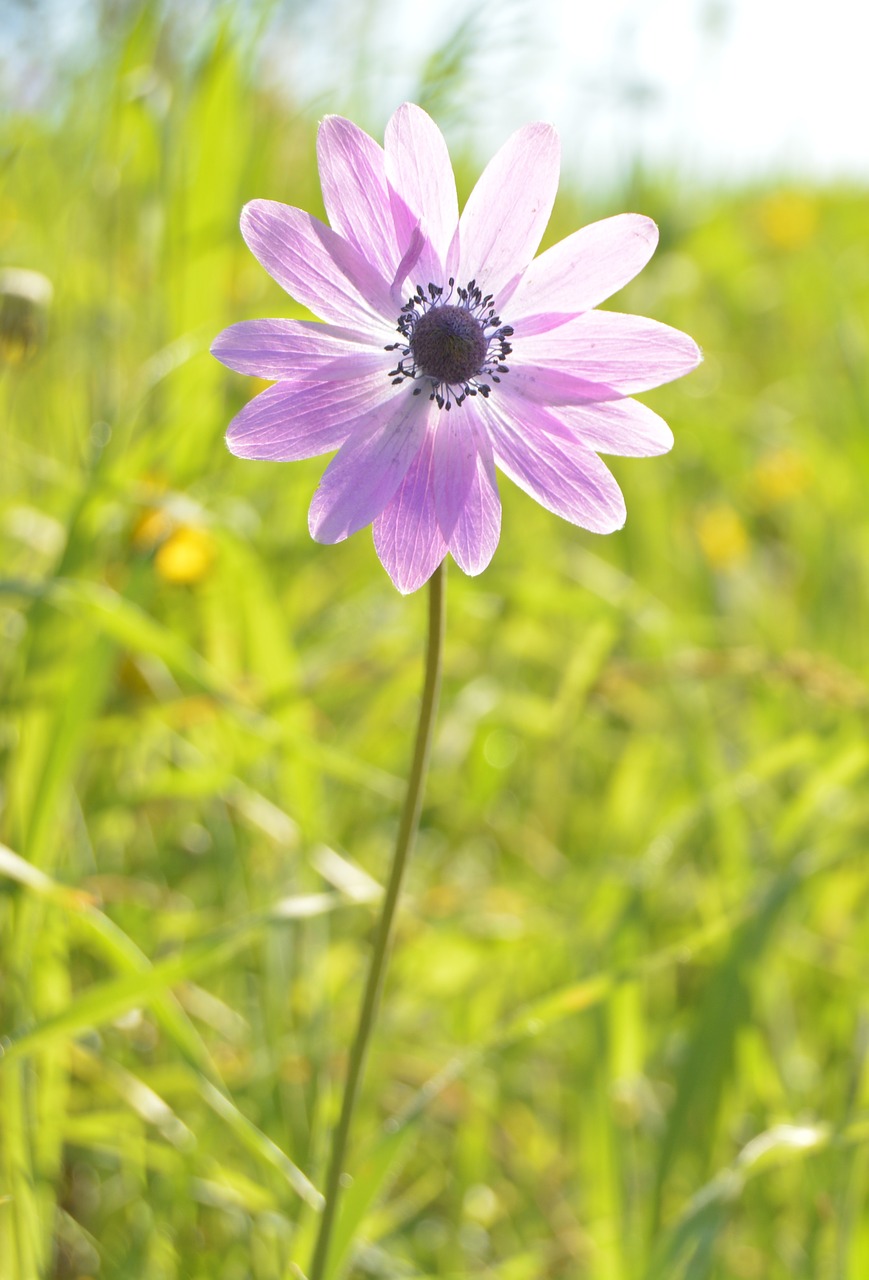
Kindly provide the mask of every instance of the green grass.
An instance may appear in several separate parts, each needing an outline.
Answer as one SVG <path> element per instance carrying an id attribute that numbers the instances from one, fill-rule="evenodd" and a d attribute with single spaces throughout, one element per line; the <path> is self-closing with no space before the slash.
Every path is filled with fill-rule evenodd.
<path id="1" fill-rule="evenodd" d="M 687 328 L 707 354 L 694 376 L 645 398 L 673 424 L 678 445 L 667 459 L 613 462 L 630 508 L 626 530 L 605 540 L 564 525 L 503 482 L 504 532 L 493 566 L 475 581 L 450 572 L 445 686 L 426 809 L 353 1145 L 354 1180 L 340 1228 L 349 1275 L 525 1280 L 862 1280 L 869 1272 L 869 1038 L 867 642 L 869 420 L 867 192 L 772 188 L 703 195 L 639 174 L 628 189 L 592 203 L 563 191 L 547 238 L 605 214 L 638 207 L 660 221 L 663 245 L 650 266 L 613 304 Z M 31 358 L 0 373 L 2 808 L 0 812 L 0 1275 L 5 1280 L 282 1280 L 310 1257 L 321 1182 L 376 908 L 372 880 L 383 882 L 398 813 L 421 677 L 425 595 L 400 599 L 378 565 L 367 533 L 331 549 L 310 542 L 304 512 L 323 462 L 275 466 L 234 461 L 221 441 L 227 422 L 254 390 L 207 355 L 212 336 L 235 319 L 288 312 L 288 302 L 246 252 L 236 228 L 242 202 L 262 195 L 321 210 L 314 162 L 315 120 L 251 89 L 237 44 L 218 31 L 182 66 L 147 6 L 56 121 L 12 117 L 3 124 L 0 263 L 44 271 L 56 288 L 47 340 Z"/>

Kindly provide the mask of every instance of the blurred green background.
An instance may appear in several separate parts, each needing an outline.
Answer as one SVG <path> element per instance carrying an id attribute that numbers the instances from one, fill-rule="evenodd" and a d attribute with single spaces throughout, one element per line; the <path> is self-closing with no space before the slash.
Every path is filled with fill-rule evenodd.
<path id="1" fill-rule="evenodd" d="M 504 531 L 492 568 L 475 581 L 450 572 L 445 686 L 427 803 L 353 1145 L 339 1260 L 346 1276 L 585 1280 L 862 1280 L 869 1272 L 869 1028 L 867 651 L 869 202 L 865 189 L 768 182 L 716 191 L 634 163 L 610 190 L 562 189 L 545 244 L 600 216 L 635 208 L 660 222 L 662 245 L 648 269 L 612 303 L 689 330 L 707 357 L 693 376 L 644 398 L 674 426 L 677 447 L 666 459 L 613 461 L 629 505 L 626 530 L 604 540 L 559 522 L 503 481 Z M 315 163 L 316 114 L 353 105 L 352 84 L 336 86 L 335 103 L 307 103 L 259 85 L 252 69 L 263 8 L 205 7 L 192 42 L 179 12 L 148 3 L 103 8 L 95 56 L 33 107 L 13 104 L 0 123 L 0 432 L 0 677 L 4 710 L 0 740 L 0 1277 L 4 1280 L 282 1280 L 306 1264 L 373 922 L 396 825 L 421 678 L 426 593 L 401 599 L 378 564 L 367 532 L 333 548 L 310 542 L 305 513 L 323 461 L 282 466 L 237 462 L 222 444 L 227 422 L 257 388 L 208 356 L 212 336 L 240 318 L 299 313 L 247 253 L 236 228 L 244 200 L 265 195 L 322 213 Z M 465 22 L 421 61 L 415 98 L 447 124 L 474 109 L 466 73 L 478 29 Z M 459 192 L 467 195 L 481 160 L 458 147 Z M 379 134 L 388 111 L 360 103 L 362 121 Z"/>

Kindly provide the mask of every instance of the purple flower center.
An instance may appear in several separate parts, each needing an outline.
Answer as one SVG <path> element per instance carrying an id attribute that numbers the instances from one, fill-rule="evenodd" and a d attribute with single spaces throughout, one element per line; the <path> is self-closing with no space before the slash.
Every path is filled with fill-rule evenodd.
<path id="1" fill-rule="evenodd" d="M 480 321 L 465 307 L 453 305 L 444 305 L 428 310 L 415 324 L 410 341 L 410 350 L 419 372 L 439 383 L 450 385 L 464 384 L 480 371 L 488 351 L 488 342 Z"/>
<path id="2" fill-rule="evenodd" d="M 419 381 L 424 385 L 414 387 L 413 394 L 419 395 L 428 381 L 431 400 L 436 401 L 439 408 L 449 410 L 454 402 L 459 407 L 468 396 L 490 395 L 491 383 L 500 383 L 500 375 L 510 371 L 503 362 L 512 349 L 509 340 L 514 328 L 502 324 L 493 304 L 493 295 L 484 295 L 473 279 L 466 288 L 456 286 L 451 277 L 446 295 L 443 288 L 430 283 L 426 292 L 420 284 L 402 309 L 396 325 L 403 340 L 390 345 L 385 350 L 402 352 L 397 366 L 388 373 L 395 386 L 407 379 Z"/>

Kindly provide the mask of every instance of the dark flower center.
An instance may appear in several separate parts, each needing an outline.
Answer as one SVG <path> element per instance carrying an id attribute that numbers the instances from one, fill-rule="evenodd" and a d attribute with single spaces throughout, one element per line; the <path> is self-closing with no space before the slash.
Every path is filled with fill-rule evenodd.
<path id="1" fill-rule="evenodd" d="M 462 385 L 480 371 L 487 353 L 488 343 L 480 322 L 470 311 L 461 306 L 445 305 L 430 310 L 417 320 L 410 342 L 410 349 L 418 370 L 424 375 L 449 385 Z"/>
<path id="2" fill-rule="evenodd" d="M 401 352 L 396 367 L 388 373 L 395 386 L 409 379 L 421 383 L 412 390 L 418 396 L 428 382 L 429 398 L 443 410 L 462 405 L 466 398 L 481 394 L 484 398 L 510 369 L 503 362 L 512 350 L 509 340 L 513 333 L 512 326 L 502 324 L 496 312 L 492 295 L 484 295 L 473 279 L 466 287 L 456 286 L 455 279 L 450 278 L 446 290 L 430 282 L 426 291 L 419 284 L 396 320 L 401 341 L 389 345 L 385 350 Z"/>

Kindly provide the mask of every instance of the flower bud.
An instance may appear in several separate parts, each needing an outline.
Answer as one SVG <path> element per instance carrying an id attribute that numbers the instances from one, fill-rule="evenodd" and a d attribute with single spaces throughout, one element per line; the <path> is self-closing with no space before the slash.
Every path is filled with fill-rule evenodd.
<path id="1" fill-rule="evenodd" d="M 49 279 L 41 273 L 26 269 L 10 267 L 0 270 L 0 365 L 16 365 L 31 357 L 44 340 L 47 327 L 47 316 L 54 290 Z"/>

